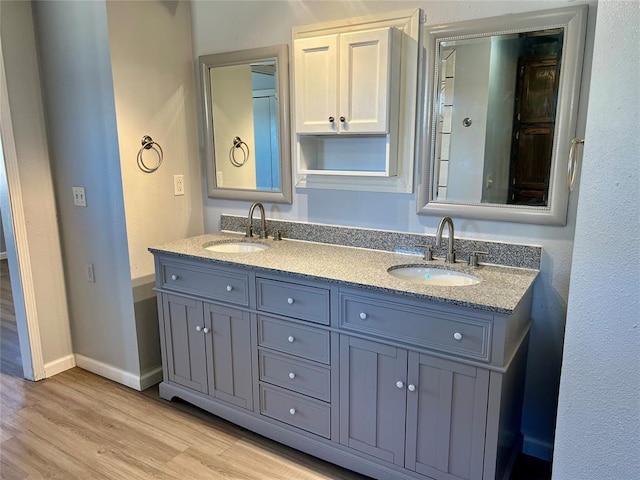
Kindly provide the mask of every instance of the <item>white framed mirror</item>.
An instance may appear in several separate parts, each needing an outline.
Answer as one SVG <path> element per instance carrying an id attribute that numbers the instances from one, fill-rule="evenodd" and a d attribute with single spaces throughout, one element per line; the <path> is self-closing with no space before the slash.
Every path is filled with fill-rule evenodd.
<path id="1" fill-rule="evenodd" d="M 254 49 L 200 56 L 199 60 L 201 81 L 205 139 L 205 156 L 208 197 L 215 198 L 280 203 L 292 203 L 292 197 L 289 113 L 289 61 L 287 44 Z"/>
<path id="2" fill-rule="evenodd" d="M 437 215 L 528 223 L 565 225 L 569 197 L 568 178 L 569 155 L 575 134 L 588 6 L 572 7 L 425 27 L 426 69 L 422 153 L 418 175 L 418 214 Z"/>

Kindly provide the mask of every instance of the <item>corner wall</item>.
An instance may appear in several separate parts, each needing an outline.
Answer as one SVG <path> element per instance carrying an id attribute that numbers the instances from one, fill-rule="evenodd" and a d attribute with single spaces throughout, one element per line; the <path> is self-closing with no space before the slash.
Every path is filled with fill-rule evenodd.
<path id="1" fill-rule="evenodd" d="M 635 2 L 599 1 L 595 38 L 593 76 L 583 158 L 581 199 L 578 207 L 560 391 L 553 470 L 553 479 L 636 479 L 640 471 L 640 261 L 638 256 L 640 245 L 640 140 L 636 132 L 640 117 L 640 5 Z"/>
<path id="2" fill-rule="evenodd" d="M 106 9 L 104 2 L 33 2 L 51 159 L 60 226 L 74 350 L 79 366 L 101 372 L 111 372 L 108 377 L 120 380 L 141 375 L 134 315 L 117 132 L 109 51 Z M 73 205 L 72 186 L 85 186 L 87 207 L 78 207 Z M 87 281 L 87 263 L 94 265 L 95 282 Z"/>

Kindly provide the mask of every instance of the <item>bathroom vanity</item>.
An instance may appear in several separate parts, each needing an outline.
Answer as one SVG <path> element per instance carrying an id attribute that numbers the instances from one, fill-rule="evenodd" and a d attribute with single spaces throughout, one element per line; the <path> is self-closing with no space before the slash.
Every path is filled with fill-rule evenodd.
<path id="1" fill-rule="evenodd" d="M 538 271 L 490 266 L 450 267 L 476 276 L 481 282 L 471 286 L 434 286 L 406 281 L 388 274 L 387 268 L 409 263 L 423 263 L 415 256 L 307 242 L 265 240 L 252 242 L 267 248 L 250 252 L 218 252 L 205 248 L 232 241 L 243 243 L 240 235 L 208 234 L 150 249 L 155 256 L 164 381 L 159 385 L 162 399 L 182 399 L 252 431 L 338 465 L 381 479 L 503 479 L 520 447 L 520 420 L 532 286 Z M 428 265 L 442 268 L 441 260 Z"/>

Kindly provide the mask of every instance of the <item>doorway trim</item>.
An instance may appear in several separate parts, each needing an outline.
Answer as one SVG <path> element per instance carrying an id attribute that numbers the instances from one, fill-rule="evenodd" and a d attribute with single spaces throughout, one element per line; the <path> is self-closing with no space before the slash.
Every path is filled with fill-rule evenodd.
<path id="1" fill-rule="evenodd" d="M 16 309 L 16 321 L 19 335 L 24 377 L 29 380 L 40 380 L 45 378 L 45 371 L 33 280 L 26 226 L 20 181 L 17 154 L 8 94 L 2 45 L 2 40 L 0 38 L 0 156 L 4 163 L 4 169 L 7 189 L 9 212 L 4 212 L 8 217 L 5 221 L 11 228 L 4 231 L 7 248 L 7 254 L 11 263 L 11 254 L 15 253 L 19 276 L 17 280 L 12 281 L 12 290 L 14 290 L 14 305 Z M 13 286 L 17 284 L 21 286 L 18 293 Z"/>

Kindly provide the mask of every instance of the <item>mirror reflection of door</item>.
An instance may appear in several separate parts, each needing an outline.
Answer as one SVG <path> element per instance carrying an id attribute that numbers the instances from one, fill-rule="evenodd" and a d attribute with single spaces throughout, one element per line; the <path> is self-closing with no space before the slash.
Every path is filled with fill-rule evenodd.
<path id="1" fill-rule="evenodd" d="M 539 56 L 524 56 L 519 59 L 516 108 L 514 118 L 514 135 L 510 173 L 510 181 L 509 204 L 546 205 L 547 201 L 551 164 L 551 155 L 554 135 L 559 73 L 559 50 L 549 55 Z M 556 49 L 559 42 L 551 42 L 551 49 Z"/>
<path id="2" fill-rule="evenodd" d="M 278 137 L 278 107 L 276 89 L 275 63 L 271 62 L 266 64 L 252 64 L 252 85 L 255 150 L 256 188 L 260 190 L 271 190 L 278 191 L 280 187 Z"/>

